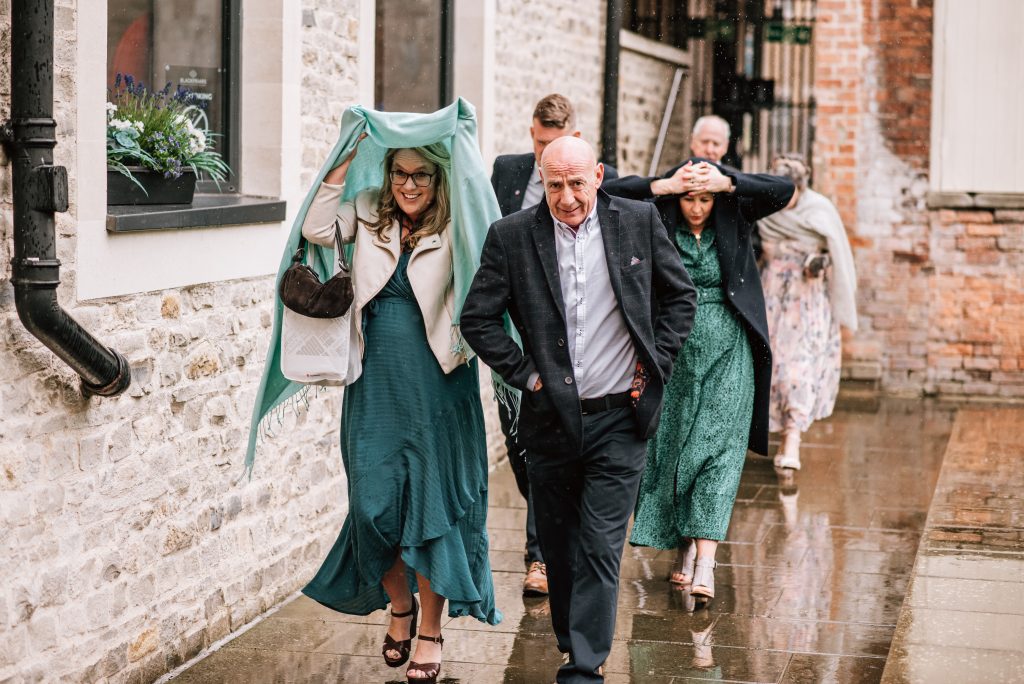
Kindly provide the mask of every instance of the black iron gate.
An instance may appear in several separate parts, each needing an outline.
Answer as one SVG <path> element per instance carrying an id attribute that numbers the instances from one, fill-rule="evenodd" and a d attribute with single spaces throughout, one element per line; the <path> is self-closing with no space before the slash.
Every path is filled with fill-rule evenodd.
<path id="1" fill-rule="evenodd" d="M 811 157 L 815 126 L 813 34 L 815 29 L 816 0 L 688 0 L 687 29 L 692 60 L 692 100 L 693 118 L 710 113 L 718 114 L 731 123 L 732 138 L 726 162 L 750 172 L 765 171 L 775 153 L 796 151 Z"/>

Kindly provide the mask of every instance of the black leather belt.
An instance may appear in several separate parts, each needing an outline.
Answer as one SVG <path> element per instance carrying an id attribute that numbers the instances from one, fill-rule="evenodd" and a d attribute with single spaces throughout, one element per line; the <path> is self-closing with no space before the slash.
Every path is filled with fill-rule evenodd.
<path id="1" fill-rule="evenodd" d="M 584 399 L 580 400 L 582 414 L 585 415 L 597 413 L 609 410 L 627 407 L 631 405 L 630 391 L 625 391 L 620 393 L 606 395 L 598 398 Z"/>

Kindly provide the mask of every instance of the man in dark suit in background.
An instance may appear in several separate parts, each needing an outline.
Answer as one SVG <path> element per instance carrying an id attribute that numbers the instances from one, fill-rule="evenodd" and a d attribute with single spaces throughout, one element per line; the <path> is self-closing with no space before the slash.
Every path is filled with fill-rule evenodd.
<path id="1" fill-rule="evenodd" d="M 540 182 L 539 167 L 541 155 L 547 144 L 560 137 L 569 136 L 580 137 L 581 133 L 576 124 L 575 111 L 571 103 L 565 96 L 556 93 L 545 96 L 536 104 L 529 131 L 533 145 L 533 152 L 497 156 L 494 162 L 491 180 L 503 216 L 535 206 L 543 200 L 543 190 Z M 615 167 L 605 164 L 605 179 L 617 178 Z"/>
<path id="2" fill-rule="evenodd" d="M 503 216 L 536 206 L 544 197 L 539 170 L 540 159 L 544 149 L 551 141 L 564 136 L 580 137 L 573 106 L 565 96 L 555 93 L 542 98 L 535 106 L 530 133 L 534 152 L 499 156 L 494 163 L 491 181 Z M 508 407 L 499 402 L 499 417 L 506 444 L 509 459 L 518 488 L 527 503 L 526 540 L 525 558 L 527 570 L 523 585 L 524 596 L 542 596 L 548 594 L 548 583 L 545 566 L 536 531 L 535 515 L 529 492 L 529 482 L 523 449 L 517 445 L 512 429 L 512 420 Z M 616 178 L 614 167 L 605 166 L 605 178 Z"/>
<path id="3" fill-rule="evenodd" d="M 615 620 L 619 569 L 628 519 L 633 510 L 646 458 L 646 441 L 657 429 L 665 386 L 677 353 L 693 325 L 697 294 L 652 204 L 612 198 L 599 190 L 604 172 L 589 144 L 572 136 L 551 141 L 540 160 L 546 203 L 501 219 L 491 226 L 461 318 L 461 333 L 483 361 L 522 393 L 517 439 L 525 450 L 540 542 L 548 568 L 552 622 L 559 649 L 568 659 L 558 672 L 558 683 L 603 682 L 602 666 L 611 648 Z M 522 349 L 504 330 L 506 311 L 522 337 Z"/>

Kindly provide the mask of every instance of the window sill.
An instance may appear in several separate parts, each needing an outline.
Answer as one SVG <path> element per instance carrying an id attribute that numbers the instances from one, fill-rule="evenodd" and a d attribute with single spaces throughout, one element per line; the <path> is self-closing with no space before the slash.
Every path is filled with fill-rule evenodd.
<path id="1" fill-rule="evenodd" d="M 956 192 L 930 192 L 927 197 L 927 205 L 929 209 L 1024 209 L 1024 193 L 978 193 Z"/>
<path id="2" fill-rule="evenodd" d="M 106 228 L 108 232 L 131 232 L 161 230 L 174 230 L 244 224 L 277 223 L 286 219 L 286 202 L 278 199 L 247 196 L 234 194 L 205 194 L 197 193 L 191 204 L 165 205 L 107 206 Z"/>

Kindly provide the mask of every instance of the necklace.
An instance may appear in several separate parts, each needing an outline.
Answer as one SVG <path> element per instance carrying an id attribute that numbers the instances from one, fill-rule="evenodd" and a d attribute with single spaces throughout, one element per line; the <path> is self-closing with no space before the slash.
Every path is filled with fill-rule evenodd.
<path id="1" fill-rule="evenodd" d="M 403 252 L 410 252 L 415 249 L 419 239 L 413 235 L 419 230 L 421 223 L 415 221 L 403 213 L 400 218 L 400 241 Z"/>

